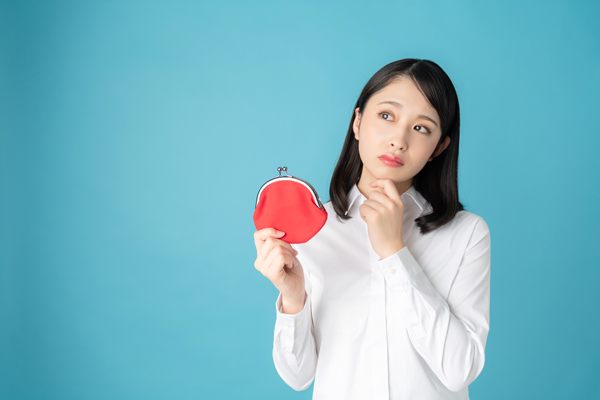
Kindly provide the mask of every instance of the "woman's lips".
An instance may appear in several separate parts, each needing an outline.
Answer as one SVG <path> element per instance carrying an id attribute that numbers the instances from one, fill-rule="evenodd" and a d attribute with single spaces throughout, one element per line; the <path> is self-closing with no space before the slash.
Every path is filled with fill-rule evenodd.
<path id="1" fill-rule="evenodd" d="M 391 155 L 387 155 L 387 154 L 379 157 L 380 160 L 385 164 L 392 167 L 396 167 L 404 165 L 404 163 L 402 159 L 398 157 Z"/>

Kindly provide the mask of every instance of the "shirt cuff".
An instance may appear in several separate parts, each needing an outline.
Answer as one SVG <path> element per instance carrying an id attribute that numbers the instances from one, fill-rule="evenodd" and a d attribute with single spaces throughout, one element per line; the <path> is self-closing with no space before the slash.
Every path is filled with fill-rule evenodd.
<path id="1" fill-rule="evenodd" d="M 299 327 L 303 325 L 306 321 L 306 319 L 310 316 L 309 311 L 309 296 L 305 291 L 305 301 L 303 309 L 299 312 L 295 314 L 288 314 L 282 313 L 282 294 L 280 293 L 277 299 L 275 304 L 276 306 L 277 320 L 281 322 L 284 328 L 293 328 L 295 326 Z"/>
<path id="2" fill-rule="evenodd" d="M 310 305 L 310 297 L 305 289 L 306 298 L 304 306 L 302 310 L 296 314 L 285 314 L 281 312 L 282 304 L 282 296 L 280 292 L 276 302 L 276 311 L 277 315 L 275 336 L 281 331 L 281 343 L 287 357 L 295 360 L 298 349 L 299 343 L 302 342 L 301 338 L 305 336 L 306 332 L 305 330 L 309 329 L 311 320 Z"/>
<path id="3" fill-rule="evenodd" d="M 409 281 L 413 277 L 422 272 L 422 269 L 414 257 L 409 250 L 407 246 L 402 248 L 402 249 L 386 258 L 379 260 L 378 263 L 384 276 L 388 279 L 395 279 L 399 284 L 403 285 Z"/>

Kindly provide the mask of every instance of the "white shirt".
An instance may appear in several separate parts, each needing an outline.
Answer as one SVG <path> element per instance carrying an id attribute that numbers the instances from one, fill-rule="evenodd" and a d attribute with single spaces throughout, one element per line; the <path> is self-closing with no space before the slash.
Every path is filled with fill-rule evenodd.
<path id="1" fill-rule="evenodd" d="M 401 195 L 404 205 L 403 239 L 406 247 L 382 260 L 373 250 L 368 235 L 367 223 L 360 217 L 359 207 L 366 199 L 354 184 L 349 194 L 349 213 L 353 218 L 344 222 L 338 219 L 330 201 L 324 204 L 328 213 L 327 224 L 307 243 L 291 245 L 297 250 L 305 275 L 306 302 L 302 311 L 293 315 L 281 313 L 281 292 L 277 298 L 273 350 L 274 365 L 281 378 L 296 391 L 308 389 L 314 378 L 313 400 L 468 399 L 468 385 L 479 375 L 484 365 L 484 353 L 489 326 L 490 278 L 490 235 L 488 226 L 482 217 L 467 211 L 459 211 L 451 222 L 426 235 L 421 235 L 414 219 L 431 211 L 431 206 L 413 186 Z"/>

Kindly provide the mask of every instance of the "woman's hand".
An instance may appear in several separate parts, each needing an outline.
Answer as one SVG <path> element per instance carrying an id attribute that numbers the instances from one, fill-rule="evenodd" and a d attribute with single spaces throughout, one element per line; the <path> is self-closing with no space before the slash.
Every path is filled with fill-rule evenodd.
<path id="1" fill-rule="evenodd" d="M 284 233 L 278 234 L 276 229 L 272 228 L 265 228 L 254 233 L 254 238 L 257 251 L 257 258 L 254 264 L 256 269 L 258 270 L 273 283 L 276 288 L 281 292 L 284 312 L 290 314 L 295 314 L 304 308 L 305 298 L 305 285 L 303 269 L 299 261 L 296 257 L 298 253 L 290 244 L 279 239 Z"/>
<path id="2" fill-rule="evenodd" d="M 378 179 L 368 185 L 375 188 L 383 188 L 374 190 L 369 194 L 369 198 L 359 207 L 360 216 L 367 222 L 369 236 L 373 250 L 383 259 L 388 257 L 405 247 L 403 240 L 402 231 L 404 216 L 404 204 L 392 180 L 390 179 Z"/>

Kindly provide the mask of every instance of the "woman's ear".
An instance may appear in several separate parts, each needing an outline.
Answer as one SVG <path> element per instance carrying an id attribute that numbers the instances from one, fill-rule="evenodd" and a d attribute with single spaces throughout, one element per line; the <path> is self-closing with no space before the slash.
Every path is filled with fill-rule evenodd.
<path id="1" fill-rule="evenodd" d="M 435 150 L 433 155 L 429 158 L 428 162 L 431 161 L 445 150 L 449 144 L 451 139 L 449 136 L 446 136 L 445 140 L 440 144 L 438 145 L 436 150 Z"/>
<path id="2" fill-rule="evenodd" d="M 355 139 L 358 140 L 359 140 L 358 131 L 359 133 L 360 119 L 361 117 L 359 113 L 359 109 L 358 106 L 355 110 L 355 117 L 353 125 L 353 130 L 355 134 Z"/>

